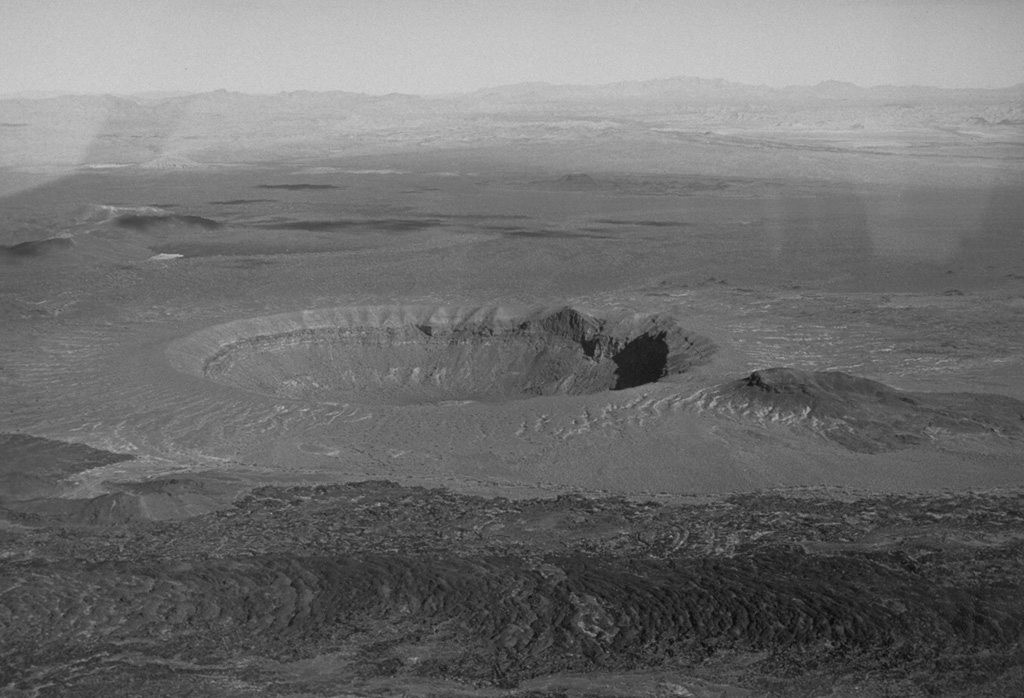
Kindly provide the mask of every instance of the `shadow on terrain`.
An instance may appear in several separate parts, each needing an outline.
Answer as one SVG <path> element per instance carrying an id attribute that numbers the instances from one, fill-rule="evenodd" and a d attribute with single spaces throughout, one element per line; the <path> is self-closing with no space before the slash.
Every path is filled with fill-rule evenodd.
<path id="1" fill-rule="evenodd" d="M 604 240 L 613 238 L 613 236 L 607 235 L 595 234 L 592 232 L 585 232 L 558 230 L 546 230 L 526 229 L 510 227 L 488 226 L 486 230 L 494 230 L 509 238 L 546 239 L 600 239 Z"/>
<path id="2" fill-rule="evenodd" d="M 293 230 L 311 232 L 331 232 L 355 229 L 370 229 L 377 230 L 382 229 L 394 232 L 416 231 L 437 227 L 443 223 L 440 219 L 347 219 L 325 220 L 302 220 L 260 224 L 252 227 L 271 230 Z"/>
<path id="3" fill-rule="evenodd" d="M 126 229 L 143 232 L 158 227 L 176 223 L 187 226 L 196 227 L 206 230 L 215 230 L 221 228 L 223 224 L 217 221 L 196 215 L 133 215 L 119 215 L 114 221 L 115 226 Z"/>
<path id="4" fill-rule="evenodd" d="M 67 477 L 80 472 L 120 462 L 132 460 L 135 456 L 95 449 L 88 446 L 21 434 L 0 433 L 0 504 L 21 500 L 52 496 Z"/>
<path id="5" fill-rule="evenodd" d="M 645 334 L 630 341 L 612 358 L 616 365 L 614 390 L 623 390 L 655 382 L 666 375 L 668 364 L 669 346 L 665 339 L 666 332 L 660 332 L 656 334 Z"/>
<path id="6" fill-rule="evenodd" d="M 12 261 L 24 258 L 40 257 L 52 252 L 71 248 L 74 244 L 70 238 L 49 238 L 43 240 L 29 241 L 7 246 L 0 245 L 0 259 Z"/>
<path id="7" fill-rule="evenodd" d="M 841 186 L 835 186 L 833 190 L 814 196 L 788 195 L 784 192 L 775 197 L 769 197 L 762 202 L 761 243 L 769 254 L 778 278 L 801 278 L 811 268 L 841 276 L 863 272 L 875 258 L 865 201 L 855 192 L 843 191 Z"/>
<path id="8" fill-rule="evenodd" d="M 658 228 L 681 228 L 693 226 L 691 223 L 675 221 L 642 220 L 604 219 L 597 219 L 593 222 L 604 225 L 620 226 L 632 226 Z"/>
<path id="9" fill-rule="evenodd" d="M 295 184 L 285 184 L 257 185 L 257 188 L 266 189 L 273 189 L 297 191 L 306 190 L 324 190 L 339 189 L 337 185 L 323 184 L 301 183 Z"/>
<path id="10" fill-rule="evenodd" d="M 967 232 L 961 252 L 965 260 L 975 261 L 1001 276 L 1022 279 L 1024 274 L 1024 187 L 1017 189 L 1002 188 L 992 191 L 985 206 L 979 229 L 973 233 Z"/>

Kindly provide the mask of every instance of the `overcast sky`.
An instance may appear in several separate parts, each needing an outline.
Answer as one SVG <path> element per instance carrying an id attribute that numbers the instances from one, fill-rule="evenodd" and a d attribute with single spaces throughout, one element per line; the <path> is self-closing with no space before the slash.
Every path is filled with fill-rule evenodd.
<path id="1" fill-rule="evenodd" d="M 0 93 L 38 91 L 109 92 L 238 90 L 252 93 L 306 89 L 435 94 L 530 81 L 589 84 L 662 78 L 684 75 L 777 86 L 843 79 L 862 86 L 919 84 L 949 87 L 1002 87 L 1024 82 L 1024 0 L 0 0 Z"/>

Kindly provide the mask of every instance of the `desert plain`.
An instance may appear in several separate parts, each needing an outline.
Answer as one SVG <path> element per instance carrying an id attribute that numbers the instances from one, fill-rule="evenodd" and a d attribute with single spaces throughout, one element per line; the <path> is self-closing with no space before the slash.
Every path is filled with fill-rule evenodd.
<path id="1" fill-rule="evenodd" d="M 1009 696 L 1024 690 L 1024 349 L 1024 89 L 859 88 L 842 82 L 781 90 L 684 78 L 589 87 L 529 84 L 436 98 L 299 92 L 265 96 L 220 92 L 165 98 L 69 97 L 0 100 L 0 689 L 6 695 L 415 696 Z"/>

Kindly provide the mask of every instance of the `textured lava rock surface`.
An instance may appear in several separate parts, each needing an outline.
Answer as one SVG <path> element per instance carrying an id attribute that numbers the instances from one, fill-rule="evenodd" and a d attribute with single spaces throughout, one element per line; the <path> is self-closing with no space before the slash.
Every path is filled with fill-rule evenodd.
<path id="1" fill-rule="evenodd" d="M 1019 493 L 957 494 L 836 499 L 756 494 L 670 506 L 616 499 L 503 500 L 372 482 L 352 485 L 258 489 L 223 511 L 182 521 L 114 526 L 69 526 L 53 518 L 5 513 L 4 556 L 0 613 L 0 672 L 13 695 L 182 695 L 366 695 L 492 695 L 630 695 L 638 672 L 662 671 L 744 687 L 755 695 L 795 695 L 821 685 L 852 685 L 864 695 L 1011 695 L 1021 676 L 1024 617 L 1021 588 L 1024 504 Z M 531 693 L 516 687 L 585 673 L 595 682 L 571 691 Z M 611 694 L 597 688 L 605 675 L 615 675 L 627 686 Z"/>

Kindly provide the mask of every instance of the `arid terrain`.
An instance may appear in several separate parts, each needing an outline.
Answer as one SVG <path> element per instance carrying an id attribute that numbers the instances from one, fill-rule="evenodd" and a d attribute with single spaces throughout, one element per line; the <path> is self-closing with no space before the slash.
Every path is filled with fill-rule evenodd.
<path id="1" fill-rule="evenodd" d="M 528 84 L 439 98 L 298 92 L 265 97 L 223 92 L 168 98 L 69 97 L 0 100 L 0 695 L 18 696 L 1014 696 L 1024 687 L 1024 90 L 861 89 L 841 82 L 785 90 L 684 78 L 589 87 Z"/>

